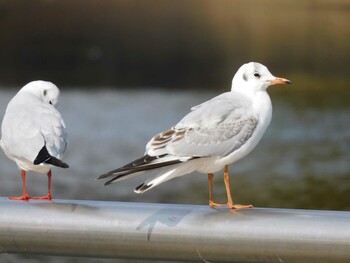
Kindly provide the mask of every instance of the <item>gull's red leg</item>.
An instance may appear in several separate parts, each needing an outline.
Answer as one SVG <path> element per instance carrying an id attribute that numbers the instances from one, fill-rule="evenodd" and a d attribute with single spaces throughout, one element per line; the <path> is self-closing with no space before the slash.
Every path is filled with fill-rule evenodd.
<path id="1" fill-rule="evenodd" d="M 51 170 L 47 173 L 48 179 L 48 191 L 47 195 L 43 196 L 40 196 L 32 197 L 32 199 L 43 200 L 50 200 L 52 199 L 51 194 L 51 177 L 52 175 Z"/>
<path id="2" fill-rule="evenodd" d="M 26 200 L 30 199 L 30 197 L 27 193 L 26 188 L 26 172 L 23 170 L 21 170 L 22 184 L 23 188 L 23 192 L 22 196 L 14 197 L 8 197 L 9 199 L 14 200 Z"/>

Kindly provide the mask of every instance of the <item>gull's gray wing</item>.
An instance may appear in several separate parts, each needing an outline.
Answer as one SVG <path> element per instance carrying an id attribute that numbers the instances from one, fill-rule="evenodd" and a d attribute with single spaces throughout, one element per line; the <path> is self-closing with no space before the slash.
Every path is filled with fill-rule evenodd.
<path id="1" fill-rule="evenodd" d="M 253 106 L 250 99 L 240 93 L 232 92 L 227 92 L 197 106 L 192 108 L 192 111 L 181 120 L 176 126 L 153 137 L 146 147 L 146 153 L 152 156 L 156 155 L 167 154 L 180 157 L 200 157 L 217 156 L 223 157 L 240 148 L 252 135 L 259 121 L 253 112 Z"/>
<path id="2" fill-rule="evenodd" d="M 34 101 L 31 105 L 13 102 L 15 103 L 10 103 L 5 114 L 2 126 L 2 144 L 6 149 L 7 153 L 18 158 L 34 161 L 38 154 L 45 145 L 50 155 L 60 159 L 65 151 L 67 143 L 67 136 L 64 122 L 59 112 L 52 106 L 50 104 L 38 103 Z"/>

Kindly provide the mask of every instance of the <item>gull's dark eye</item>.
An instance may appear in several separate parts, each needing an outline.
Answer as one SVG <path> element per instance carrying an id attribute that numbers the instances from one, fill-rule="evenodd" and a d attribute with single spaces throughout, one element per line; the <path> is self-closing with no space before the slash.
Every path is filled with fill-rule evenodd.
<path id="1" fill-rule="evenodd" d="M 254 73 L 254 77 L 259 78 L 260 78 L 260 74 L 258 73 Z"/>
<path id="2" fill-rule="evenodd" d="M 50 99 L 49 104 L 53 105 L 51 104 L 53 104 L 51 100 Z"/>

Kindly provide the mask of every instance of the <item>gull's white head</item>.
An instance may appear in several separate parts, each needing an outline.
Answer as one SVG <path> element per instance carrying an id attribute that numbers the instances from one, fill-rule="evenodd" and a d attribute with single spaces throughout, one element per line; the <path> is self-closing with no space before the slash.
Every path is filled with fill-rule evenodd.
<path id="1" fill-rule="evenodd" d="M 241 66 L 233 78 L 231 90 L 239 91 L 245 93 L 253 93 L 257 91 L 265 91 L 270 85 L 279 84 L 291 84 L 291 81 L 286 79 L 273 76 L 269 71 L 266 66 L 256 62 L 251 62 L 245 64 Z"/>
<path id="2" fill-rule="evenodd" d="M 58 103 L 59 96 L 60 92 L 56 85 L 52 83 L 51 82 L 38 80 L 39 81 L 33 81 L 25 85 L 19 92 L 27 92 L 34 96 L 44 103 L 48 103 L 54 106 Z"/>

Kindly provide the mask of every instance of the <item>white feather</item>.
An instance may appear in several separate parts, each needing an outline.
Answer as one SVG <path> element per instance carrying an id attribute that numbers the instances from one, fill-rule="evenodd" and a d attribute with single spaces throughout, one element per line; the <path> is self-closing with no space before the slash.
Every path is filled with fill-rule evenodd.
<path id="1" fill-rule="evenodd" d="M 67 143 L 67 138 L 66 127 L 61 115 L 54 106 L 58 102 L 59 94 L 58 88 L 50 82 L 40 81 L 33 81 L 24 86 L 12 99 L 8 105 L 2 123 L 2 136 L 0 144 L 6 155 L 11 159 L 16 162 L 19 168 L 27 171 L 30 170 L 42 173 L 46 173 L 50 170 L 51 166 L 46 164 L 34 165 L 33 162 L 45 144 L 49 154 L 59 159 L 61 159 L 66 149 Z"/>
<path id="2" fill-rule="evenodd" d="M 146 156 L 158 156 L 144 167 L 148 167 L 154 163 L 164 164 L 163 168 L 158 165 L 153 169 L 144 170 L 148 173 L 152 173 L 153 177 L 145 182 L 145 187 L 137 188 L 136 192 L 141 193 L 172 178 L 190 173 L 196 170 L 205 173 L 213 173 L 222 169 L 226 165 L 232 164 L 247 155 L 253 150 L 260 140 L 271 120 L 272 112 L 271 102 L 266 90 L 270 85 L 291 83 L 288 80 L 274 77 L 263 64 L 252 62 L 242 65 L 233 78 L 231 92 L 226 92 L 192 108 L 190 112 L 177 124 L 171 128 L 156 135 L 146 145 Z M 133 172 L 139 173 L 141 166 L 135 169 L 131 166 L 126 179 L 132 177 Z M 99 177 L 103 178 L 118 175 L 111 172 Z M 182 160 L 178 164 L 169 163 L 168 160 Z"/>

